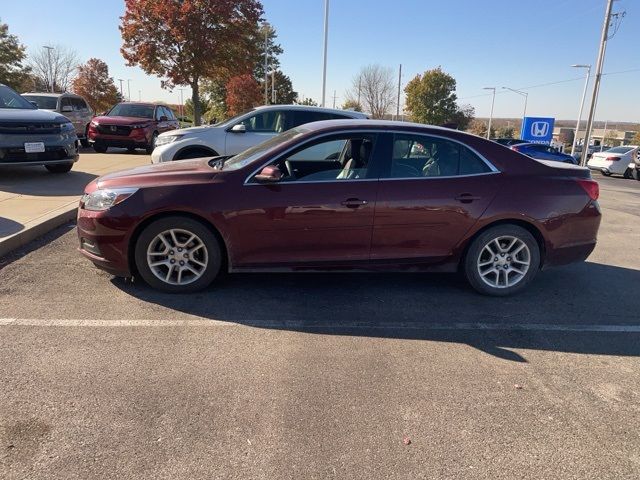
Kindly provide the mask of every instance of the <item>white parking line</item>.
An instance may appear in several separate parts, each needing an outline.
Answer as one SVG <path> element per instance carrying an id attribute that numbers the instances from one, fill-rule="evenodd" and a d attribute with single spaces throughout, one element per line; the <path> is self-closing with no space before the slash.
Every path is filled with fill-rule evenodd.
<path id="1" fill-rule="evenodd" d="M 607 332 L 640 333 L 640 325 L 610 324 L 543 324 L 521 323 L 484 323 L 480 322 L 468 323 L 389 322 L 336 322 L 294 321 L 249 321 L 241 323 L 226 321 L 203 319 L 186 319 L 180 320 L 172 319 L 160 320 L 156 319 L 124 320 L 42 319 L 0 318 L 0 326 L 76 327 L 173 327 L 177 326 L 200 327 L 223 327 L 244 326 L 264 328 L 275 328 L 312 330 L 321 329 L 350 330 L 371 329 L 402 330 L 491 330 L 514 331 L 550 331 L 573 332 Z"/>

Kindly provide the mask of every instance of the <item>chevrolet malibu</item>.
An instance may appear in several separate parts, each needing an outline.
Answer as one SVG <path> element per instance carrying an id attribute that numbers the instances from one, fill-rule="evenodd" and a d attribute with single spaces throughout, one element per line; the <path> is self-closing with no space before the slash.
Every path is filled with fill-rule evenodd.
<path id="1" fill-rule="evenodd" d="M 585 260 L 594 248 L 601 217 L 598 201 L 599 187 L 585 167 L 535 160 L 485 139 L 449 129 L 414 124 L 364 120 L 330 120 L 297 127 L 233 156 L 152 165 L 102 176 L 88 185 L 79 205 L 78 224 L 80 252 L 99 267 L 119 276 L 139 277 L 153 287 L 169 292 L 190 292 L 205 288 L 224 271 L 235 272 L 263 270 L 431 270 L 463 273 L 472 287 L 483 294 L 500 296 L 516 293 L 529 285 L 541 268 Z"/>

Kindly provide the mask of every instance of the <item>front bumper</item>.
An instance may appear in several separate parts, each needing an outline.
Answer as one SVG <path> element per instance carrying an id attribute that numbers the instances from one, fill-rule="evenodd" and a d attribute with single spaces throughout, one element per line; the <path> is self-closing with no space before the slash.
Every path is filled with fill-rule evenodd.
<path id="1" fill-rule="evenodd" d="M 3 135 L 0 141 L 0 165 L 16 166 L 47 165 L 64 164 L 76 162 L 79 158 L 78 147 L 78 140 L 74 132 L 67 133 L 44 135 L 37 136 L 31 135 Z M 26 153 L 23 145 L 28 142 L 43 142 L 45 146 L 45 152 L 33 153 Z"/>
<path id="2" fill-rule="evenodd" d="M 128 135 L 123 135 L 103 133 L 99 132 L 95 127 L 90 127 L 88 137 L 89 143 L 107 147 L 132 148 L 144 148 L 148 147 L 152 135 L 144 129 L 131 129 Z"/>
<path id="3" fill-rule="evenodd" d="M 151 160 L 153 164 L 168 162 L 172 161 L 179 149 L 182 147 L 181 142 L 173 142 L 159 146 L 155 147 L 151 155 Z"/>
<path id="4" fill-rule="evenodd" d="M 129 263 L 128 245 L 134 226 L 133 222 L 129 223 L 126 216 L 111 215 L 109 210 L 105 211 L 89 211 L 79 206 L 77 218 L 77 229 L 80 253 L 90 260 L 98 267 L 116 276 L 128 277 L 132 275 Z"/>

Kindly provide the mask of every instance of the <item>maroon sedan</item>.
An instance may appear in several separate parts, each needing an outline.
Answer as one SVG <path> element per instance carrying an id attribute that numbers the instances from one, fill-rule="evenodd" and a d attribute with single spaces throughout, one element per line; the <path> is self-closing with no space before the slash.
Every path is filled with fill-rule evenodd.
<path id="1" fill-rule="evenodd" d="M 157 164 L 106 175 L 89 184 L 79 206 L 78 227 L 81 252 L 98 266 L 116 275 L 140 277 L 153 287 L 170 292 L 189 292 L 207 287 L 222 271 L 364 269 L 462 271 L 475 289 L 484 294 L 507 295 L 526 288 L 541 268 L 585 260 L 594 248 L 601 215 L 597 201 L 599 190 L 586 168 L 555 162 L 538 161 L 481 138 L 449 129 L 412 124 L 380 121 L 345 120 L 318 122 L 298 127 L 234 156 Z"/>
<path id="2" fill-rule="evenodd" d="M 126 148 L 130 151 L 140 148 L 146 150 L 149 155 L 153 151 L 157 137 L 160 133 L 179 128 L 179 123 L 171 109 L 163 105 L 127 102 L 123 102 L 116 105 L 103 116 L 94 117 L 89 125 L 88 132 L 89 142 L 96 152 L 103 153 L 110 147 L 117 147 Z"/>

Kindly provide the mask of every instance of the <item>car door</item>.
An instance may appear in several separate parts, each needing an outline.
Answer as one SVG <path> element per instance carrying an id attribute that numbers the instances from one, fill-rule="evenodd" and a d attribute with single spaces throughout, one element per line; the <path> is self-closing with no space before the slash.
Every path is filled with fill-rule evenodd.
<path id="1" fill-rule="evenodd" d="M 89 124 L 91 118 L 89 109 L 87 105 L 82 98 L 78 98 L 74 97 L 72 101 L 74 107 L 74 111 L 76 118 L 75 124 L 76 131 L 79 136 L 84 137 L 86 132 L 87 125 Z"/>
<path id="2" fill-rule="evenodd" d="M 263 142 L 289 129 L 291 121 L 291 111 L 281 110 L 259 110 L 259 111 L 235 124 L 227 128 L 225 138 L 225 151 L 227 155 L 234 155 L 248 148 Z M 242 125 L 245 129 L 242 131 L 234 130 L 235 125 Z"/>
<path id="3" fill-rule="evenodd" d="M 75 130 L 78 131 L 78 111 L 74 105 L 72 97 L 63 96 L 60 100 L 60 109 L 62 114 L 69 119 L 74 126 Z"/>
<path id="4" fill-rule="evenodd" d="M 277 166 L 284 174 L 280 181 L 273 183 L 260 183 L 254 176 L 263 169 L 259 167 L 243 184 L 242 208 L 229 217 L 231 242 L 234 246 L 232 261 L 235 267 L 280 266 L 354 265 L 368 262 L 378 180 L 372 163 L 375 156 L 376 135 L 369 133 L 355 133 L 346 135 L 335 135 L 307 143 L 303 146 L 268 163 Z M 357 163 L 354 157 L 355 145 L 359 146 Z M 354 145 L 352 150 L 346 145 Z"/>
<path id="5" fill-rule="evenodd" d="M 411 261 L 437 262 L 450 256 L 454 248 L 481 216 L 495 196 L 497 185 L 495 167 L 463 144 L 444 137 L 428 135 L 398 133 L 385 135 L 385 155 L 389 163 L 381 175 L 378 191 L 372 239 L 371 261 Z"/>

